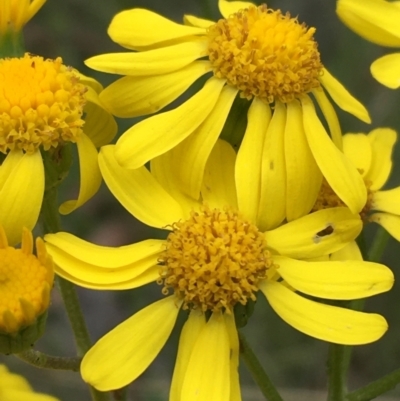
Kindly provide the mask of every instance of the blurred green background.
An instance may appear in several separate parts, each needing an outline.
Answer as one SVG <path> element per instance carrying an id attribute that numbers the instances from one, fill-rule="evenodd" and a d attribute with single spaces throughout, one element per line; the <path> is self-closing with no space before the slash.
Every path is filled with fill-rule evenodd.
<path id="1" fill-rule="evenodd" d="M 139 7 L 151 9 L 180 23 L 185 13 L 216 20 L 220 18 L 215 0 L 48 0 L 44 7 L 25 29 L 26 49 L 32 53 L 51 58 L 62 56 L 66 64 L 71 65 L 107 85 L 118 77 L 91 71 L 82 63 L 87 58 L 101 53 L 125 51 L 109 39 L 106 29 L 114 14 L 125 9 Z M 370 110 L 373 122 L 371 127 L 338 110 L 343 132 L 366 132 L 375 127 L 391 127 L 400 130 L 400 91 L 393 91 L 378 84 L 370 75 L 369 66 L 378 56 L 391 52 L 363 40 L 346 28 L 335 15 L 335 0 L 271 0 L 268 6 L 290 12 L 292 16 L 298 16 L 300 21 L 317 28 L 316 36 L 324 65 Z M 281 388 L 286 400 L 325 400 L 327 344 L 310 338 L 294 330 L 274 314 L 263 297 L 259 298 L 255 313 L 244 330 L 262 363 L 276 385 Z M 98 244 L 118 246 L 161 234 L 140 224 L 112 198 L 104 184 L 99 193 L 83 207 L 63 220 L 65 230 Z M 400 289 L 397 283 L 391 292 L 368 299 L 366 310 L 383 314 L 389 322 L 389 331 L 381 340 L 371 345 L 355 347 L 349 378 L 349 388 L 354 389 L 400 367 Z M 132 314 L 160 297 L 160 287 L 152 284 L 138 290 L 118 292 L 101 292 L 78 289 L 93 340 L 96 340 Z M 185 319 L 181 316 L 170 340 L 159 356 L 146 372 L 130 386 L 130 400 L 167 401 L 180 328 Z M 11 356 L 1 356 L 0 361 L 6 363 L 13 371 L 25 374 L 36 390 L 50 393 L 65 401 L 73 399 L 83 401 L 90 400 L 88 391 L 78 374 L 68 372 L 40 371 Z M 59 294 L 55 288 L 49 315 L 47 332 L 34 348 L 54 355 L 73 356 L 75 351 L 72 335 Z M 259 400 L 264 399 L 245 368 L 241 365 L 241 378 L 244 400 Z M 392 268 L 396 276 L 399 269 L 399 244 L 391 239 L 382 261 Z M 70 199 L 77 193 L 77 166 L 61 190 L 61 200 Z M 396 146 L 394 169 L 387 189 L 400 185 L 400 146 Z M 119 135 L 136 120 L 119 120 Z M 368 227 L 366 235 L 369 243 L 374 234 L 375 227 Z M 400 388 L 387 395 L 400 400 Z"/>

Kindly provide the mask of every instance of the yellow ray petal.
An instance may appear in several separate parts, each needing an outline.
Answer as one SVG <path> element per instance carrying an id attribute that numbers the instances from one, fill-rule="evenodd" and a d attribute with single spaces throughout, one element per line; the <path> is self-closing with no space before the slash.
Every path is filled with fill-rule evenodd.
<path id="1" fill-rule="evenodd" d="M 234 173 L 236 154 L 231 145 L 222 140 L 219 140 L 211 153 L 206 166 L 204 174 L 203 186 L 201 191 L 204 202 L 208 204 L 211 207 L 222 208 L 227 206 L 231 206 L 237 209 L 237 198 L 234 177 Z"/>
<path id="2" fill-rule="evenodd" d="M 86 114 L 85 119 L 84 132 L 92 141 L 96 148 L 98 148 L 111 142 L 117 132 L 117 125 L 113 117 L 108 110 L 107 112 L 101 103 L 97 94 L 92 88 L 89 88 L 85 95 L 88 102 L 85 104 L 84 111 Z"/>
<path id="3" fill-rule="evenodd" d="M 286 171 L 284 149 L 284 138 L 286 119 L 286 108 L 284 104 L 280 102 L 276 102 L 273 114 L 270 120 L 263 145 L 261 165 L 260 190 L 260 197 L 257 221 L 257 225 L 262 231 L 273 228 L 280 224 L 285 219 L 286 213 Z"/>
<path id="4" fill-rule="evenodd" d="M 179 96 L 197 79 L 211 70 L 211 66 L 209 62 L 205 61 L 199 61 L 190 64 L 182 69 L 170 73 L 157 76 L 134 77 L 130 76 L 126 76 L 116 81 L 107 87 L 100 95 L 101 100 L 107 109 L 114 115 L 118 117 L 134 117 L 154 113 L 165 107 Z"/>
<path id="5" fill-rule="evenodd" d="M 36 224 L 42 204 L 45 185 L 45 180 L 43 163 L 41 155 L 39 151 L 29 154 L 22 154 L 22 151 L 12 151 L 7 156 L 0 168 L 1 179 L 0 186 L 0 197 L 1 201 L 0 216 L 0 222 L 6 233 L 9 245 L 13 246 L 20 242 L 23 227 L 32 230 Z"/>
<path id="6" fill-rule="evenodd" d="M 199 199 L 205 166 L 212 150 L 220 134 L 228 116 L 232 104 L 237 94 L 237 90 L 229 85 L 224 86 L 214 107 L 210 113 L 204 121 L 192 134 L 171 150 L 172 154 L 170 158 L 171 165 L 178 189 L 184 193 L 195 199 Z"/>
<path id="7" fill-rule="evenodd" d="M 113 269 L 121 267 L 122 268 L 129 264 L 134 263 L 159 254 L 163 249 L 163 240 L 150 239 L 133 244 L 117 247 L 112 247 L 97 245 L 84 240 L 66 232 L 59 232 L 56 234 L 46 234 L 45 239 L 46 243 L 51 245 L 56 248 L 61 250 L 75 259 L 91 264 L 100 268 L 108 268 Z"/>
<path id="8" fill-rule="evenodd" d="M 349 133 L 343 136 L 343 152 L 347 158 L 351 161 L 358 170 L 362 177 L 366 177 L 369 171 L 371 164 L 372 154 L 371 143 L 367 136 L 367 135 L 361 133 L 355 134 Z"/>
<path id="9" fill-rule="evenodd" d="M 389 177 L 392 167 L 392 154 L 394 145 L 397 140 L 397 133 L 393 129 L 387 128 L 377 128 L 369 133 L 368 138 L 371 143 L 372 154 L 371 165 L 368 173 L 365 178 L 371 183 L 370 189 L 374 191 L 383 187 Z"/>
<path id="10" fill-rule="evenodd" d="M 362 121 L 368 123 L 372 123 L 368 112 L 364 106 L 355 98 L 354 98 L 340 82 L 330 74 L 328 70 L 324 69 L 323 74 L 320 78 L 322 84 L 337 105 L 343 110 L 353 115 Z"/>
<path id="11" fill-rule="evenodd" d="M 80 185 L 78 199 L 64 202 L 59 208 L 59 212 L 62 214 L 68 214 L 80 207 L 96 194 L 101 184 L 102 179 L 97 159 L 98 159 L 98 154 L 93 142 L 83 133 L 76 142 L 78 150 L 80 167 Z"/>
<path id="12" fill-rule="evenodd" d="M 117 143 L 115 153 L 116 158 L 122 166 L 132 169 L 140 167 L 153 158 L 158 156 L 166 152 L 171 149 L 191 134 L 206 118 L 215 106 L 225 82 L 223 79 L 211 78 L 206 83 L 202 89 L 180 106 L 173 110 L 159 114 L 138 123 L 124 133 Z"/>
<path id="13" fill-rule="evenodd" d="M 398 23 L 400 19 L 400 9 L 393 4 L 387 1 L 377 0 L 364 0 L 361 2 L 357 0 L 339 0 L 337 3 L 337 13 L 340 19 L 351 29 L 364 38 L 372 42 L 383 46 L 400 47 L 400 32 Z"/>
<path id="14" fill-rule="evenodd" d="M 396 215 L 400 215 L 400 187 L 398 187 L 393 189 L 385 191 L 379 191 L 373 194 L 372 209 L 377 211 L 386 212 Z"/>
<path id="15" fill-rule="evenodd" d="M 121 388 L 136 379 L 150 364 L 158 354 L 168 339 L 176 320 L 179 309 L 176 304 L 176 296 L 170 296 L 152 304 L 143 309 L 116 327 L 98 341 L 87 353 L 82 360 L 81 373 L 84 380 L 102 392 Z"/>
<path id="16" fill-rule="evenodd" d="M 188 14 L 184 15 L 184 24 L 187 25 L 195 27 L 202 28 L 206 29 L 215 24 L 215 23 L 216 22 L 205 19 L 200 18 L 192 15 L 186 15 Z"/>
<path id="17" fill-rule="evenodd" d="M 245 1 L 233 1 L 219 0 L 218 5 L 220 12 L 224 18 L 228 18 L 231 15 L 243 9 L 249 8 L 249 6 L 254 5 L 254 3 Z"/>
<path id="18" fill-rule="evenodd" d="M 362 261 L 363 259 L 361 252 L 356 242 L 357 241 L 350 241 L 346 246 L 335 252 L 330 255 L 330 260 L 336 261 L 347 260 L 355 260 Z"/>
<path id="19" fill-rule="evenodd" d="M 365 344 L 378 340 L 387 330 L 387 323 L 383 317 L 379 315 L 353 311 L 346 309 L 318 303 L 302 297 L 279 283 L 266 281 L 259 287 L 265 295 L 271 306 L 280 317 L 289 324 L 298 330 L 313 337 L 326 341 L 334 343 L 350 345 Z"/>
<path id="20" fill-rule="evenodd" d="M 240 349 L 237 329 L 236 327 L 235 320 L 233 315 L 224 314 L 225 322 L 227 329 L 229 337 L 230 345 L 230 401 L 241 401 L 241 392 L 239 378 L 239 357 Z"/>
<path id="21" fill-rule="evenodd" d="M 180 336 L 178 349 L 169 396 L 169 401 L 184 401 L 181 398 L 182 385 L 186 374 L 187 368 L 192 351 L 200 333 L 205 326 L 206 322 L 204 314 L 197 311 L 191 311 L 188 319 L 184 325 Z"/>
<path id="22" fill-rule="evenodd" d="M 256 223 L 260 199 L 261 160 L 262 158 L 264 141 L 271 116 L 270 107 L 258 98 L 254 98 L 248 111 L 246 132 L 238 152 L 236 160 L 235 173 L 235 177 L 239 209 L 247 219 L 249 219 L 252 223 Z"/>
<path id="23" fill-rule="evenodd" d="M 125 47 L 131 49 L 135 49 L 145 47 L 156 44 L 163 45 L 163 42 L 190 37 L 194 35 L 204 35 L 207 31 L 205 29 L 178 24 L 156 13 L 145 9 L 136 8 L 118 13 L 113 19 L 108 29 L 108 33 L 112 40 Z"/>
<path id="24" fill-rule="evenodd" d="M 99 155 L 99 165 L 104 179 L 111 192 L 126 209 L 133 215 L 141 221 L 148 225 L 159 228 L 163 228 L 179 220 L 184 217 L 181 207 L 175 199 L 162 187 L 144 166 L 134 170 L 128 170 L 121 167 L 114 158 L 114 146 L 110 145 L 102 148 Z"/>
<path id="25" fill-rule="evenodd" d="M 390 269 L 381 264 L 362 261 L 350 260 L 319 262 L 306 262 L 279 256 L 275 256 L 273 261 L 279 265 L 278 272 L 293 288 L 306 294 L 327 299 L 337 299 L 344 300 L 364 298 L 387 291 L 393 286 L 394 280 L 393 274 Z"/>
<path id="26" fill-rule="evenodd" d="M 340 124 L 335 110 L 331 102 L 325 93 L 324 89 L 321 87 L 313 90 L 312 92 L 328 124 L 329 130 L 332 140 L 338 148 L 339 150 L 343 150 L 342 138 L 342 134 Z"/>
<path id="27" fill-rule="evenodd" d="M 184 400 L 209 401 L 230 401 L 230 343 L 226 325 L 223 315 L 218 313 L 213 313 L 205 326 L 198 336 L 193 348 L 188 365 L 182 388 L 181 399 Z"/>
<path id="28" fill-rule="evenodd" d="M 378 223 L 379 224 L 393 237 L 398 241 L 400 241 L 400 216 L 387 213 L 375 213 L 370 216 L 369 221 Z"/>
<path id="29" fill-rule="evenodd" d="M 206 41 L 196 40 L 195 41 L 182 43 L 163 48 L 134 53 L 133 52 L 119 53 L 113 53 L 96 56 L 85 60 L 85 64 L 91 68 L 99 71 L 123 75 L 141 76 L 158 75 L 176 71 L 188 65 L 197 59 L 207 55 L 207 45 Z"/>
<path id="30" fill-rule="evenodd" d="M 400 87 L 400 71 L 399 73 L 400 65 L 400 53 L 394 53 L 379 58 L 372 63 L 370 69 L 373 76 L 377 81 L 386 86 L 392 89 L 396 89 Z"/>
<path id="31" fill-rule="evenodd" d="M 358 215 L 353 214 L 346 208 L 338 208 L 324 209 L 310 214 L 281 226 L 265 233 L 268 246 L 280 254 L 292 258 L 305 259 L 317 257 L 329 254 L 341 248 L 348 242 L 355 239 L 362 229 L 362 222 Z"/>
<path id="32" fill-rule="evenodd" d="M 284 143 L 285 149 L 286 171 L 286 217 L 288 221 L 291 221 L 308 214 L 314 205 L 320 190 L 322 179 L 322 175 L 314 159 L 307 141 L 302 122 L 303 119 L 301 106 L 297 100 L 287 103 L 287 119 L 285 129 Z"/>
<path id="33" fill-rule="evenodd" d="M 314 105 L 308 97 L 302 98 L 303 114 L 303 121 L 308 143 L 316 161 L 323 175 L 333 190 L 346 205 L 355 213 L 360 212 L 366 203 L 367 197 L 367 193 L 364 181 L 355 167 L 338 149 L 329 138 L 315 111 Z"/>

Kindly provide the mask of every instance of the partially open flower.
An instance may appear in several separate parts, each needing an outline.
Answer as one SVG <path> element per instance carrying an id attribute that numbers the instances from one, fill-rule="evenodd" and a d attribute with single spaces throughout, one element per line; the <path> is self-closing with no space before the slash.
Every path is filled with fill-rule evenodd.
<path id="1" fill-rule="evenodd" d="M 53 286 L 54 272 L 52 259 L 47 253 L 42 238 L 36 238 L 36 256 L 33 252 L 33 237 L 31 232 L 26 229 L 23 229 L 21 249 L 15 249 L 9 245 L 4 231 L 0 226 L 0 286 L 1 290 L 0 305 L 0 353 L 16 353 L 30 347 L 42 334 L 50 301 L 50 292 Z"/>

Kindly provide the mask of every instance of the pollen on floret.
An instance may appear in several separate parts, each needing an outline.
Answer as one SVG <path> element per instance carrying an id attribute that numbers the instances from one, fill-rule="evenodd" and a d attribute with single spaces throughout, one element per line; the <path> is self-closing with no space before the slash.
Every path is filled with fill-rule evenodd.
<path id="1" fill-rule="evenodd" d="M 169 235 L 166 242 L 166 248 L 160 260 L 161 267 L 160 272 L 161 278 L 159 282 L 164 284 L 163 293 L 168 294 L 171 288 L 178 298 L 183 301 L 183 309 L 198 309 L 204 312 L 209 311 L 215 312 L 223 310 L 231 313 L 235 304 L 239 303 L 245 305 L 250 299 L 255 301 L 255 294 L 258 290 L 258 283 L 267 277 L 268 271 L 273 265 L 271 255 L 268 250 L 264 234 L 260 232 L 256 226 L 242 217 L 239 212 L 229 209 L 211 209 L 205 206 L 200 211 L 192 211 L 189 219 L 173 224 L 173 230 Z"/>
<path id="2" fill-rule="evenodd" d="M 307 28 L 304 24 L 300 24 L 296 18 L 291 18 L 289 13 L 284 14 L 279 10 L 271 10 L 265 4 L 257 7 L 253 6 L 239 11 L 228 18 L 220 20 L 209 28 L 208 33 L 209 42 L 208 55 L 216 77 L 226 79 L 229 84 L 239 89 L 241 97 L 249 99 L 257 97 L 269 103 L 280 101 L 286 103 L 320 86 L 319 78 L 322 73 L 323 66 L 321 62 L 317 44 L 313 37 L 316 28 Z"/>
<path id="3" fill-rule="evenodd" d="M 50 300 L 50 291 L 52 287 L 54 278 L 54 271 L 52 259 L 47 254 L 43 240 L 39 238 L 36 240 L 37 256 L 33 254 L 33 240 L 32 233 L 26 229 L 23 231 L 21 248 L 17 249 L 9 246 L 8 247 L 4 231 L 0 226 L 0 287 L 2 296 L 0 298 L 0 332 L 12 334 L 34 323 L 37 318 L 47 310 Z"/>
<path id="4" fill-rule="evenodd" d="M 14 149 L 21 149 L 28 153 L 33 153 L 41 147 L 45 150 L 57 147 L 67 142 L 75 142 L 81 134 L 84 123 L 83 117 L 83 108 L 86 102 L 85 93 L 87 89 L 79 80 L 79 74 L 71 68 L 64 65 L 60 57 L 54 60 L 46 59 L 25 53 L 25 57 L 0 59 L 0 152 L 5 153 Z"/>

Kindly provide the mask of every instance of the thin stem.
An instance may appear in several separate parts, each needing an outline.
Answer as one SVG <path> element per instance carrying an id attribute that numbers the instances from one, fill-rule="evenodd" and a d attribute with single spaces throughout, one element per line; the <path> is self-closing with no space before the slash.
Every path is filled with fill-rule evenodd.
<path id="1" fill-rule="evenodd" d="M 329 345 L 328 368 L 328 401 L 344 401 L 346 394 L 346 379 L 351 355 L 351 351 L 352 347 L 332 343 Z"/>
<path id="2" fill-rule="evenodd" d="M 14 355 L 28 363 L 37 367 L 45 369 L 62 370 L 67 370 L 77 372 L 79 372 L 81 360 L 81 358 L 73 357 L 59 357 L 48 355 L 39 351 L 34 350 L 30 349 Z"/>
<path id="3" fill-rule="evenodd" d="M 364 387 L 350 393 L 346 396 L 346 401 L 368 401 L 374 399 L 379 396 L 389 391 L 397 386 L 400 382 L 400 368 L 391 373 L 371 383 Z"/>
<path id="4" fill-rule="evenodd" d="M 269 401 L 283 401 L 277 390 L 263 368 L 250 346 L 243 334 L 239 332 L 240 349 L 241 355 L 245 363 L 253 378 L 259 387 L 265 398 Z"/>
<path id="5" fill-rule="evenodd" d="M 380 261 L 386 247 L 388 241 L 390 237 L 390 235 L 383 227 L 379 226 L 378 227 L 378 228 L 374 238 L 373 242 L 369 251 L 367 255 L 367 260 L 370 261 L 374 262 L 378 262 Z"/>
<path id="6" fill-rule="evenodd" d="M 115 401 L 127 401 L 128 399 L 128 390 L 129 386 L 126 386 L 122 388 L 117 390 L 114 390 L 113 393 L 112 392 Z"/>

